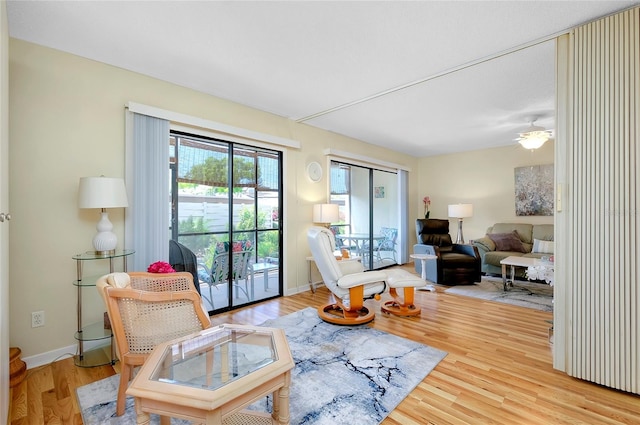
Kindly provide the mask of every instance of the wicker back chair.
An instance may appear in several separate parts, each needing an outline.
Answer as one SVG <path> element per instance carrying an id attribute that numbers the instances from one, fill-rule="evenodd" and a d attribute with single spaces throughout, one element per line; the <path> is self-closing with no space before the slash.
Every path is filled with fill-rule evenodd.
<path id="1" fill-rule="evenodd" d="M 194 287 L 192 275 L 187 272 L 165 274 L 141 273 L 114 273 L 100 277 L 96 285 L 106 304 L 117 347 L 118 356 L 121 362 L 121 373 L 116 408 L 116 413 L 119 417 L 124 413 L 126 392 L 129 383 L 133 376 L 134 367 L 143 365 L 153 348 L 160 343 L 190 334 L 210 327 L 210 320 L 202 305 L 200 296 Z"/>

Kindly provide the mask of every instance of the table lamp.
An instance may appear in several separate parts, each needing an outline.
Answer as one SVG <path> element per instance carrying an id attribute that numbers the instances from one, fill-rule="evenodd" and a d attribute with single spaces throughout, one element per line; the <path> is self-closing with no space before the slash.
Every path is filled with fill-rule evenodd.
<path id="1" fill-rule="evenodd" d="M 101 208 L 101 217 L 96 226 L 97 232 L 93 239 L 93 246 L 97 255 L 110 255 L 114 253 L 117 245 L 117 236 L 112 232 L 113 226 L 108 217 L 107 208 L 115 208 L 128 207 L 127 196 L 123 178 L 110 178 L 102 176 L 98 177 L 80 177 L 78 197 L 78 207 L 83 209 L 92 208 Z"/>
<path id="2" fill-rule="evenodd" d="M 330 224 L 339 221 L 339 206 L 336 204 L 317 204 L 313 206 L 313 222 L 328 228 Z"/>
<path id="3" fill-rule="evenodd" d="M 452 205 L 448 205 L 448 213 L 449 217 L 458 218 L 458 233 L 457 238 L 455 244 L 464 244 L 463 230 L 462 229 L 463 218 L 472 217 L 473 213 L 473 204 L 454 204 Z"/>

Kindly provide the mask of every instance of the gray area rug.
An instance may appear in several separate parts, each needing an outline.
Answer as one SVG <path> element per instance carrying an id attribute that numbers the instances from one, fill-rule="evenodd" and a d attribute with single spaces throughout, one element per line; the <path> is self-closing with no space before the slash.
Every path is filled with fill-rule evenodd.
<path id="1" fill-rule="evenodd" d="M 464 285 L 452 287 L 445 290 L 445 293 L 452 294 L 461 295 L 525 307 L 549 312 L 553 311 L 553 288 L 547 284 L 516 280 L 514 286 L 509 288 L 505 293 L 503 286 L 502 278 L 482 276 L 482 282 L 471 285 Z"/>
<path id="2" fill-rule="evenodd" d="M 284 328 L 295 363 L 292 378 L 290 401 L 291 424 L 326 425 L 330 424 L 369 425 L 379 424 L 430 372 L 448 354 L 443 351 L 365 326 L 352 327 L 332 325 L 319 320 L 315 309 L 307 308 L 292 314 L 265 322 L 263 326 Z M 76 389 L 84 425 L 111 424 L 136 424 L 134 403 L 132 397 L 127 397 L 126 412 L 122 417 L 115 417 L 115 404 L 119 374 Z M 250 405 L 249 409 L 271 411 L 271 401 L 268 397 Z M 189 422 L 172 418 L 172 424 L 184 424 Z M 152 414 L 152 424 L 160 423 L 158 416 Z"/>

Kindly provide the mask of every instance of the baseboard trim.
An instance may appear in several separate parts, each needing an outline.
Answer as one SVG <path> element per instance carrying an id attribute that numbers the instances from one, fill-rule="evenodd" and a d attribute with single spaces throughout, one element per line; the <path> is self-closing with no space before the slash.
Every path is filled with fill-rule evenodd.
<path id="1" fill-rule="evenodd" d="M 23 358 L 22 359 L 27 365 L 27 370 L 49 364 L 67 357 L 72 357 L 77 354 L 78 346 L 75 344 L 46 352 Z M 104 345 L 104 341 L 84 341 L 84 350 L 88 351 Z"/>

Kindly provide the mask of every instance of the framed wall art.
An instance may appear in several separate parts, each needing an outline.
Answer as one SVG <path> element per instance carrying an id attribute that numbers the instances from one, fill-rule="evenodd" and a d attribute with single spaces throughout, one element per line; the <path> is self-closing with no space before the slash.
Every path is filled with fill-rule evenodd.
<path id="1" fill-rule="evenodd" d="M 541 165 L 518 167 L 514 169 L 515 181 L 515 206 L 516 216 L 553 216 L 554 200 L 553 184 L 554 180 L 554 167 L 552 163 L 547 165 Z"/>

